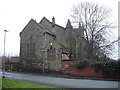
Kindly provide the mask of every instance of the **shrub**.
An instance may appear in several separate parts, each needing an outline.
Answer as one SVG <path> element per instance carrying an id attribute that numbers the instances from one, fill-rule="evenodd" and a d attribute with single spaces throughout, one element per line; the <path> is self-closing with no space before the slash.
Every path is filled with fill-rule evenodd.
<path id="1" fill-rule="evenodd" d="M 118 63 L 118 61 L 103 61 L 103 62 L 97 62 L 93 64 L 94 69 L 95 68 L 95 70 L 97 73 L 100 73 L 101 72 L 105 77 L 113 78 L 115 76 L 119 74 L 119 71 L 120 71 L 119 66 L 120 65 L 120 62 Z M 119 65 L 118 64 L 119 64 Z"/>
<path id="2" fill-rule="evenodd" d="M 112 78 L 113 78 L 118 75 L 120 74 L 120 60 L 117 61 L 113 60 L 99 61 L 93 61 L 86 59 L 82 60 L 78 62 L 77 63 L 77 68 L 79 69 L 83 69 L 90 65 L 94 67 L 95 68 L 95 72 L 97 73 L 101 73 L 105 76 L 103 77 Z"/>
<path id="3" fill-rule="evenodd" d="M 79 69 L 83 69 L 86 68 L 89 64 L 90 66 L 90 62 L 87 60 L 82 60 L 77 63 L 77 68 Z"/>

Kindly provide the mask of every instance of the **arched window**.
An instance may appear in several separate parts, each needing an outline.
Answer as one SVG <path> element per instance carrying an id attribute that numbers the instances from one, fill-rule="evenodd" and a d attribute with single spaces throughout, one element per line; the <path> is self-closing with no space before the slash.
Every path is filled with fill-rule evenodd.
<path id="1" fill-rule="evenodd" d="M 35 56 L 35 43 L 33 43 L 32 37 L 30 37 L 29 42 L 27 44 L 27 52 L 28 56 Z"/>
<path id="2" fill-rule="evenodd" d="M 50 60 L 55 60 L 56 58 L 56 51 L 54 47 L 53 49 L 52 45 L 47 51 L 47 59 Z"/>
<path id="3" fill-rule="evenodd" d="M 33 53 L 32 53 L 34 57 L 35 55 L 35 43 L 33 43 Z"/>

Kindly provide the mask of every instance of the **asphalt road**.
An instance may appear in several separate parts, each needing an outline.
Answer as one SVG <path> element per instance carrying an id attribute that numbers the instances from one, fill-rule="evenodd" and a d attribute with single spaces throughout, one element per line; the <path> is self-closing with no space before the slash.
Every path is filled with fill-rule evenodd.
<path id="1" fill-rule="evenodd" d="M 51 86 L 63 88 L 118 88 L 118 82 L 116 81 L 107 81 L 93 80 L 73 79 L 60 78 L 56 77 L 41 76 L 35 75 L 24 74 L 5 72 L 6 79 L 7 78 L 13 79 L 17 80 L 29 82 L 37 84 Z M 2 75 L 1 73 L 0 75 Z"/>

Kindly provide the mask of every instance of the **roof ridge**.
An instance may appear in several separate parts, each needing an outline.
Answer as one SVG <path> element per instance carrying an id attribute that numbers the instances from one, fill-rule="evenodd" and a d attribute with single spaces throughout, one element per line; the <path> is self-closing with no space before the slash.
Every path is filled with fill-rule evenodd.
<path id="1" fill-rule="evenodd" d="M 45 19 L 52 25 L 52 22 L 50 21 L 44 16 L 39 23 L 40 24 L 44 18 Z M 64 27 L 59 25 L 55 23 L 55 25 L 64 29 L 66 29 Z"/>
<path id="2" fill-rule="evenodd" d="M 36 25 L 45 30 L 44 32 L 48 32 L 53 35 L 56 36 L 56 35 L 49 30 L 42 26 L 33 19 L 31 17 L 31 19 L 23 29 L 20 33 L 21 34 L 30 23 L 30 22 L 34 22 Z"/>

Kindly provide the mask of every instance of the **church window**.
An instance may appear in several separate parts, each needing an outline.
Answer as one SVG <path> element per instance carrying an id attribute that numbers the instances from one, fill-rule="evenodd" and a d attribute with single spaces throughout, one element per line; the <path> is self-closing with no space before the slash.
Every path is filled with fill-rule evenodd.
<path id="1" fill-rule="evenodd" d="M 32 37 L 30 37 L 29 42 L 27 44 L 27 52 L 28 56 L 35 56 L 35 43 L 33 43 Z"/>
<path id="2" fill-rule="evenodd" d="M 33 43 L 33 56 L 35 56 L 35 43 Z"/>
<path id="3" fill-rule="evenodd" d="M 30 48 L 29 50 L 30 46 L 29 48 L 29 43 L 27 43 L 27 55 L 29 56 L 30 55 L 29 53 L 30 51 L 29 52 Z"/>
<path id="4" fill-rule="evenodd" d="M 56 52 L 54 47 L 53 49 L 52 45 L 47 51 L 47 59 L 50 60 L 55 60 L 56 58 Z"/>

